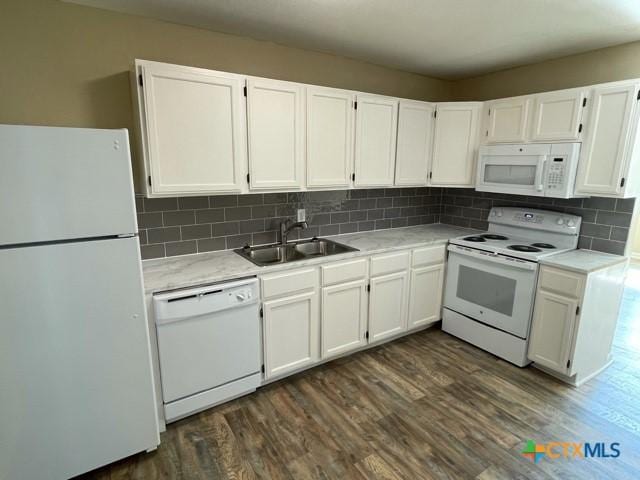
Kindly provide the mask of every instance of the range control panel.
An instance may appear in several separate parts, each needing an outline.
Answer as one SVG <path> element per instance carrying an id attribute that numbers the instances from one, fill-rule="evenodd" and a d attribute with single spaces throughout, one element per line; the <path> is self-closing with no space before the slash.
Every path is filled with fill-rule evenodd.
<path id="1" fill-rule="evenodd" d="M 557 212 L 545 210 L 529 209 L 513 207 L 495 207 L 491 209 L 488 220 L 489 222 L 509 226 L 514 226 L 567 233 L 572 232 L 578 233 L 581 222 L 581 217 L 561 212 Z"/>

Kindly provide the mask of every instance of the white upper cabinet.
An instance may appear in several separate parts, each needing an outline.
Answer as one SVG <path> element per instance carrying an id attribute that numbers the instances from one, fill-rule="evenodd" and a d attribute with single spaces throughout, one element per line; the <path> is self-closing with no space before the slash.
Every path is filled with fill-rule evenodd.
<path id="1" fill-rule="evenodd" d="M 429 103 L 405 100 L 400 100 L 399 105 L 396 160 L 395 179 L 395 185 L 410 186 L 423 186 L 427 184 L 429 164 L 431 153 L 435 105 Z"/>
<path id="2" fill-rule="evenodd" d="M 246 77 L 196 68 L 138 61 L 136 65 L 138 76 L 137 88 L 138 108 L 140 115 L 140 133 L 143 149 L 146 192 L 149 196 L 160 196 L 231 192 L 240 192 L 245 184 L 246 168 L 246 125 L 243 92 Z"/>
<path id="3" fill-rule="evenodd" d="M 482 102 L 454 102 L 437 104 L 436 111 L 430 184 L 436 186 L 474 187 L 475 159 L 477 151 L 479 114 L 482 107 Z"/>
<path id="4" fill-rule="evenodd" d="M 303 184 L 304 152 L 304 85 L 261 78 L 248 78 L 247 83 L 247 112 L 250 189 L 299 189 Z"/>
<path id="5" fill-rule="evenodd" d="M 640 180 L 640 172 L 636 171 L 639 167 L 637 126 L 638 116 L 638 83 L 622 83 L 594 88 L 591 93 L 589 118 L 585 129 L 586 137 L 583 143 L 576 184 L 576 193 L 586 195 L 621 196 L 633 196 Z"/>
<path id="6" fill-rule="evenodd" d="M 586 104 L 586 91 L 581 89 L 573 89 L 535 95 L 534 100 L 535 105 L 531 128 L 531 141 L 575 141 L 579 139 L 582 130 L 581 125 L 582 112 Z"/>
<path id="7" fill-rule="evenodd" d="M 501 100 L 492 101 L 486 103 L 487 117 L 487 127 L 485 133 L 487 143 L 520 143 L 525 141 L 526 135 L 526 129 L 529 113 L 530 98 L 526 97 L 518 97 Z"/>
<path id="8" fill-rule="evenodd" d="M 394 169 L 395 163 L 398 102 L 395 98 L 357 94 L 357 101 L 355 143 L 355 186 L 361 187 L 384 186 L 392 186 L 394 182 Z"/>
<path id="9" fill-rule="evenodd" d="M 351 178 L 353 171 L 353 143 L 354 97 L 353 93 L 348 91 L 317 87 L 307 87 L 306 92 L 307 146 L 307 165 L 306 178 L 308 187 L 328 187 L 345 188 L 350 186 Z"/>

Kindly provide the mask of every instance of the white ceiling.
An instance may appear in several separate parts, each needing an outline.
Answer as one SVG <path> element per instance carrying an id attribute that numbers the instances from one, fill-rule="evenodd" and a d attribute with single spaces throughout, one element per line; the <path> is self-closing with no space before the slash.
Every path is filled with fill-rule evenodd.
<path id="1" fill-rule="evenodd" d="M 640 0 L 68 0 L 76 3 L 143 16 L 276 42 L 280 44 L 333 53 L 405 70 L 442 78 L 461 78 L 618 44 L 640 40 Z"/>

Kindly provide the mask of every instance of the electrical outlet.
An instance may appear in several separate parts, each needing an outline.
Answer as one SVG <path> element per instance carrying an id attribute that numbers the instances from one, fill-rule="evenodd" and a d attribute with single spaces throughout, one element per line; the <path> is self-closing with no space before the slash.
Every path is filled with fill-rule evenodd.
<path id="1" fill-rule="evenodd" d="M 298 209 L 297 212 L 297 221 L 300 222 L 306 221 L 306 213 L 305 209 Z"/>

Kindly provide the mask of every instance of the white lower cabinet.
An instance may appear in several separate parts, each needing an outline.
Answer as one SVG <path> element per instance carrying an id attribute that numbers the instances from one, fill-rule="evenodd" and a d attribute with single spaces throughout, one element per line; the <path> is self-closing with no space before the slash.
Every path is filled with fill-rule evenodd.
<path id="1" fill-rule="evenodd" d="M 437 265 L 412 269 L 411 276 L 410 296 L 409 303 L 408 329 L 413 329 L 421 327 L 440 320 L 441 316 L 442 297 L 444 273 L 444 264 Z"/>
<path id="2" fill-rule="evenodd" d="M 367 286 L 366 279 L 322 288 L 322 313 L 321 317 L 322 333 L 322 358 L 329 358 L 358 348 L 366 344 L 366 339 L 365 335 L 367 323 Z"/>
<path id="3" fill-rule="evenodd" d="M 319 360 L 319 307 L 316 269 L 304 269 L 264 276 L 261 283 L 264 300 L 262 309 L 263 321 L 264 362 L 265 378 L 277 377 L 313 364 Z M 308 282 L 313 278 L 313 284 Z"/>
<path id="4" fill-rule="evenodd" d="M 399 334 L 407 329 L 407 297 L 408 273 L 406 270 L 377 277 L 370 279 L 369 316 L 369 342 L 375 342 Z"/>

